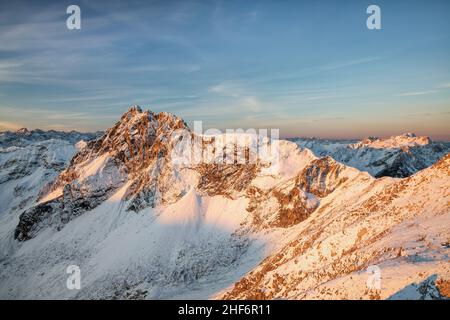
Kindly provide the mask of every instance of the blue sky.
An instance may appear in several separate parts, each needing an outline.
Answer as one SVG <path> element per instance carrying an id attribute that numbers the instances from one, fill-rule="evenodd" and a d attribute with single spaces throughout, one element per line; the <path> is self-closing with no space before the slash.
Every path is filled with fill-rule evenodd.
<path id="1" fill-rule="evenodd" d="M 156 111 L 169 111 L 182 117 L 189 122 L 203 119 L 205 128 L 279 128 L 282 136 L 315 136 L 333 138 L 362 137 L 371 135 L 384 136 L 406 132 L 428 135 L 436 139 L 450 139 L 450 1 L 219 1 L 165 1 L 24 1 L 0 1 L 0 129 L 13 129 L 19 127 L 90 131 L 110 127 L 132 103 Z M 380 5 L 382 17 L 382 30 L 367 30 L 366 25 L 366 8 L 371 4 Z M 67 30 L 66 25 L 66 7 L 76 3 L 81 7 L 82 30 Z"/>

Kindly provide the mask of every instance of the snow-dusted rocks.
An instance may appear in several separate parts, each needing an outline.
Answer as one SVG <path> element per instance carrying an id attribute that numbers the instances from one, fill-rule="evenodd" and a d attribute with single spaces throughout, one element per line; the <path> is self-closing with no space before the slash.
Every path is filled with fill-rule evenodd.
<path id="1" fill-rule="evenodd" d="M 322 200 L 320 206 L 304 221 L 291 229 L 286 239 L 292 236 L 282 249 L 276 251 L 234 285 L 215 298 L 232 299 L 369 299 L 404 298 L 417 299 L 421 297 L 418 287 L 430 287 L 429 295 L 422 291 L 422 296 L 441 298 L 449 295 L 444 286 L 450 278 L 449 254 L 450 220 L 450 154 L 436 164 L 408 178 L 400 180 L 387 178 L 377 180 L 360 174 L 352 180 L 348 180 Z M 370 276 L 367 271 L 369 266 L 375 266 L 380 273 L 381 287 L 370 287 L 366 284 Z M 439 283 L 443 289 L 439 292 Z"/>

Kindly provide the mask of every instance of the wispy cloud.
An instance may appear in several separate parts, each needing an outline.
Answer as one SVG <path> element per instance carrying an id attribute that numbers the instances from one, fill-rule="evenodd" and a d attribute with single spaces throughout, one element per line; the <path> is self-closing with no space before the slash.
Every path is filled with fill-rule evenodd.
<path id="1" fill-rule="evenodd" d="M 208 89 L 209 92 L 221 95 L 230 97 L 237 98 L 241 97 L 243 95 L 243 91 L 240 87 L 235 85 L 236 84 L 226 83 L 225 82 L 212 86 Z"/>
<path id="2" fill-rule="evenodd" d="M 444 83 L 434 87 L 436 88 L 434 89 L 429 90 L 417 91 L 406 92 L 396 95 L 399 96 L 403 96 L 401 97 L 408 96 L 416 96 L 433 94 L 437 93 L 446 89 L 450 88 L 450 82 L 446 83 Z"/>
<path id="3" fill-rule="evenodd" d="M 446 83 L 445 83 L 438 86 L 439 89 L 446 89 L 450 88 L 450 82 Z"/>
<path id="4" fill-rule="evenodd" d="M 399 94 L 397 95 L 402 97 L 409 96 L 413 96 L 426 95 L 433 94 L 438 92 L 438 90 L 430 90 L 426 91 L 423 91 L 407 92 Z"/>
<path id="5" fill-rule="evenodd" d="M 330 70 L 332 70 L 344 68 L 353 66 L 358 65 L 369 63 L 376 61 L 381 60 L 381 57 L 366 57 L 364 58 L 351 60 L 340 63 L 328 65 L 321 67 L 321 69 L 329 71 Z"/>
<path id="6" fill-rule="evenodd" d="M 230 98 L 230 104 L 235 106 L 238 110 L 248 110 L 254 112 L 258 112 L 263 108 L 263 104 L 261 100 L 255 96 L 248 93 L 245 89 L 238 85 L 233 83 L 223 83 L 212 86 L 208 89 L 208 92 L 220 95 L 221 96 Z"/>
<path id="7" fill-rule="evenodd" d="M 351 95 L 319 95 L 306 97 L 304 100 L 307 101 L 326 100 L 329 99 L 337 99 L 353 97 L 359 96 L 357 94 L 353 94 Z"/>
<path id="8" fill-rule="evenodd" d="M 242 99 L 241 100 L 241 104 L 243 107 L 248 109 L 254 112 L 256 112 L 260 111 L 262 107 L 262 103 L 256 97 L 250 96 Z"/>

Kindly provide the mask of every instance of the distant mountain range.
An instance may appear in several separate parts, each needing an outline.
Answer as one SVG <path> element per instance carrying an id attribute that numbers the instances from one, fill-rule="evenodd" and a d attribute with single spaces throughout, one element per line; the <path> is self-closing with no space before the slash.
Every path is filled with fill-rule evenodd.
<path id="1" fill-rule="evenodd" d="M 446 142 L 434 142 L 428 137 L 419 137 L 410 133 L 383 139 L 377 138 L 368 138 L 361 141 L 335 140 L 328 140 L 312 138 L 297 138 L 289 139 L 301 147 L 311 149 L 318 157 L 331 156 L 338 161 L 361 170 L 369 172 L 372 176 L 377 177 L 389 176 L 394 177 L 406 177 L 430 166 L 449 152 L 450 152 L 450 143 Z"/>
<path id="2" fill-rule="evenodd" d="M 201 139 L 201 155 L 210 159 L 218 156 L 210 143 L 224 138 L 196 136 L 181 118 L 166 112 L 156 113 L 133 106 L 110 128 L 103 133 L 88 134 L 24 129 L 0 134 L 0 299 L 170 299 L 174 298 L 257 299 L 445 299 L 450 297 L 450 228 L 450 145 L 410 134 L 385 139 L 369 138 L 362 141 L 332 141 L 317 139 L 272 140 L 267 142 L 279 151 L 277 171 L 270 170 L 272 158 L 250 162 L 175 164 L 171 156 L 184 136 L 176 135 L 181 129 L 188 137 Z M 80 266 L 82 289 L 70 291 L 66 286 L 68 265 Z M 381 272 L 380 287 L 368 285 L 369 269 Z M 245 149 L 246 159 L 250 159 L 252 151 Z"/>
<path id="3" fill-rule="evenodd" d="M 0 132 L 0 147 L 5 148 L 11 146 L 25 146 L 36 143 L 41 141 L 54 140 L 61 140 L 69 142 L 73 144 L 81 140 L 87 141 L 101 136 L 104 133 L 100 131 L 93 133 L 83 133 L 75 131 L 66 132 L 62 131 L 57 131 L 53 130 L 45 131 L 37 129 L 35 130 L 30 130 L 23 128 L 16 131 L 6 131 Z"/>

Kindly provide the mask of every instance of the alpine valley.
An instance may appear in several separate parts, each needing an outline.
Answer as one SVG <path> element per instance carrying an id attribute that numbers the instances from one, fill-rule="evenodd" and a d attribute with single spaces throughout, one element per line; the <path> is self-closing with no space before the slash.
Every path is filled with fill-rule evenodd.
<path id="1" fill-rule="evenodd" d="M 266 142 L 278 150 L 277 170 L 270 170 L 270 161 L 220 163 L 215 161 L 182 165 L 174 163 L 172 155 L 182 137 L 175 134 L 181 130 L 202 141 L 199 151 L 202 157 L 213 158 L 216 154 L 210 142 L 220 140 L 222 136 L 195 136 L 183 119 L 166 112 L 156 113 L 133 106 L 111 127 L 104 132 L 89 133 L 27 130 L 0 133 L 0 298 L 5 299 L 449 299 L 450 292 L 450 144 L 408 134 L 387 138 L 370 138 L 360 141 L 327 140 L 310 138 L 270 140 Z M 69 290 L 66 284 L 69 274 L 65 272 L 70 265 L 79 266 L 81 273 L 81 290 Z M 368 285 L 373 276 L 379 276 L 379 286 Z"/>

